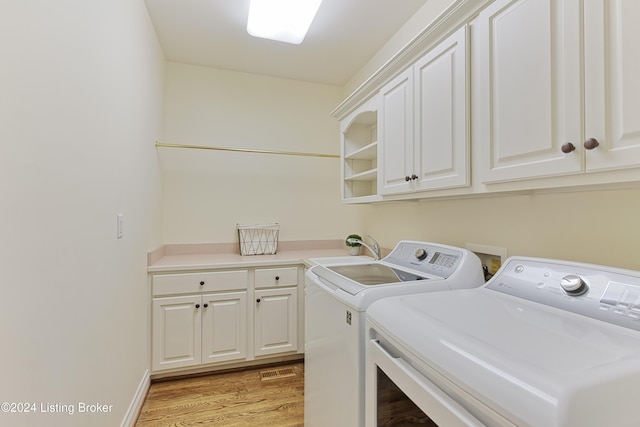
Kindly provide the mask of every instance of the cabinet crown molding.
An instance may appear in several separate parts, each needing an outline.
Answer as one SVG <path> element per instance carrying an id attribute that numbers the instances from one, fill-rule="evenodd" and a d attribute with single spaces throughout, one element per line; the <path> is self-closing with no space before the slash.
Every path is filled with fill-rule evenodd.
<path id="1" fill-rule="evenodd" d="M 470 21 L 482 9 L 494 0 L 456 0 L 451 3 L 441 14 L 428 24 L 408 43 L 395 54 L 368 78 L 331 112 L 332 116 L 340 120 L 344 118 L 359 106 L 374 96 L 376 92 L 392 78 L 414 62 L 438 42 L 442 40 Z"/>

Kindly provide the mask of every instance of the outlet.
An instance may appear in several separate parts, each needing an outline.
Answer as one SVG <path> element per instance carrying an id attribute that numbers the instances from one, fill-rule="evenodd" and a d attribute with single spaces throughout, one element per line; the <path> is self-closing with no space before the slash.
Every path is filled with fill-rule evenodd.
<path id="1" fill-rule="evenodd" d="M 485 274 L 485 281 L 490 278 L 498 271 L 502 264 L 507 258 L 507 249 L 505 248 L 471 243 L 467 243 L 466 248 L 476 254 L 480 258 Z"/>

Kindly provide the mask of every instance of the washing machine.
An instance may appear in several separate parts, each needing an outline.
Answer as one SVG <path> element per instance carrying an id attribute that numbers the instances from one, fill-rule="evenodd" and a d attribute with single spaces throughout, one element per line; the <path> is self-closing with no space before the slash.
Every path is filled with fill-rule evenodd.
<path id="1" fill-rule="evenodd" d="M 368 260 L 358 259 L 351 263 L 317 265 L 307 270 L 305 284 L 305 427 L 346 426 L 355 427 L 364 425 L 365 329 L 365 312 L 373 302 L 391 296 L 421 293 L 439 292 L 478 287 L 484 284 L 484 276 L 480 260 L 475 254 L 465 249 L 435 243 L 403 240 L 399 242 L 389 255 L 380 260 Z"/>

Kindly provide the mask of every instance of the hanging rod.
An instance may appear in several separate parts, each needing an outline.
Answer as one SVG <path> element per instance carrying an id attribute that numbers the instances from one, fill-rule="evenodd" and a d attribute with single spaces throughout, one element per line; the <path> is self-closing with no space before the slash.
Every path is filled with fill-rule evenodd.
<path id="1" fill-rule="evenodd" d="M 157 141 L 155 142 L 156 147 L 177 148 L 195 149 L 236 152 L 283 155 L 302 156 L 311 157 L 334 158 L 338 158 L 341 156 L 334 154 L 312 153 L 287 151 L 267 150 L 222 147 L 216 147 L 195 145 L 177 144 L 165 143 Z"/>

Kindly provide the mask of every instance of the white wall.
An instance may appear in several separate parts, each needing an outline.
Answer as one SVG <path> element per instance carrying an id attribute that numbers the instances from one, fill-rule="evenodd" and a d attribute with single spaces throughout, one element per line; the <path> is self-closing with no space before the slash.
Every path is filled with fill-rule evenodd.
<path id="1" fill-rule="evenodd" d="M 160 180 L 154 142 L 161 132 L 163 59 L 142 0 L 116 0 L 97 2 L 70 0 L 64 2 L 8 0 L 0 2 L 0 243 L 0 333 L 3 349 L 0 353 L 0 402 L 35 402 L 37 414 L 0 414 L 0 425 L 23 426 L 120 426 L 148 367 L 148 288 L 146 274 L 146 251 L 161 245 Z M 78 414 L 79 402 L 112 405 L 110 412 L 99 414 Z M 72 405 L 76 413 L 41 413 L 41 403 L 48 410 L 50 405 Z M 116 239 L 116 213 L 125 215 L 125 238 Z"/>
<path id="2" fill-rule="evenodd" d="M 468 199 L 397 203 L 373 206 L 367 221 L 367 230 L 385 246 L 392 247 L 399 239 L 414 239 L 439 242 L 464 247 L 468 242 L 507 248 L 508 254 L 570 260 L 640 270 L 640 189 L 628 189 L 487 197 Z"/>
<path id="3" fill-rule="evenodd" d="M 237 242 L 235 223 L 257 223 L 280 222 L 280 241 L 343 238 L 351 232 L 361 232 L 360 206 L 342 206 L 339 199 L 340 180 L 339 159 L 165 148 L 159 148 L 163 180 L 164 244 Z M 341 99 L 341 88 L 337 87 L 168 62 L 166 72 L 164 142 L 208 146 L 335 154 L 339 154 L 339 123 L 329 114 Z"/>

